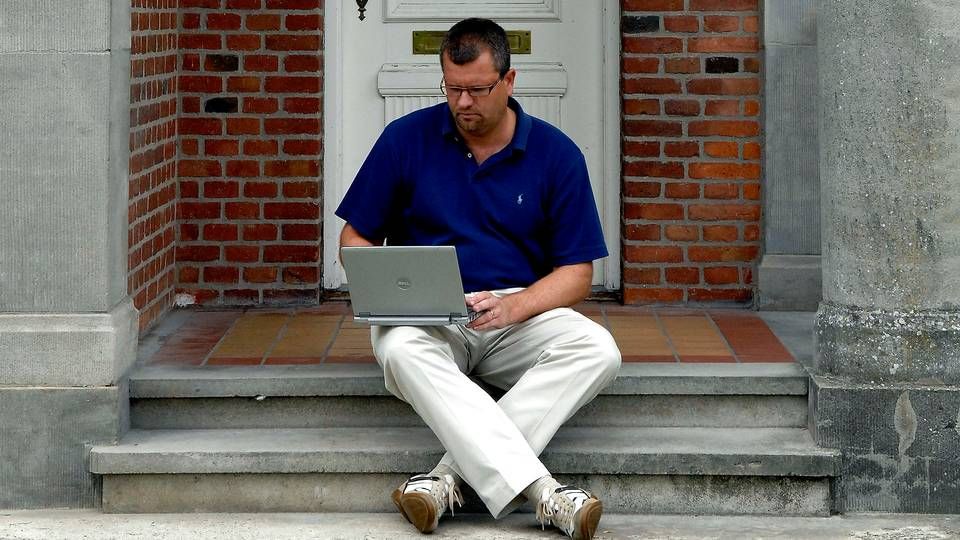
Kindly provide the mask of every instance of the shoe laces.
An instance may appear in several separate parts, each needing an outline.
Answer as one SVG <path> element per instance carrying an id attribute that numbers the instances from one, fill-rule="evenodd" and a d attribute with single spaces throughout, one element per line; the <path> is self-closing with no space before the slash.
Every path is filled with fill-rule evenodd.
<path id="1" fill-rule="evenodd" d="M 543 530 L 548 523 L 561 529 L 569 536 L 573 536 L 575 528 L 575 515 L 592 496 L 588 491 L 570 486 L 560 486 L 551 492 L 547 487 L 542 492 L 536 510 L 536 517 Z"/>
<path id="2" fill-rule="evenodd" d="M 463 503 L 462 495 L 458 486 L 454 481 L 452 475 L 446 474 L 441 477 L 435 476 L 416 476 L 409 479 L 404 489 L 404 493 L 420 492 L 430 495 L 436 503 L 439 510 L 438 515 L 443 514 L 448 507 L 454 516 L 454 503 L 462 507 Z"/>

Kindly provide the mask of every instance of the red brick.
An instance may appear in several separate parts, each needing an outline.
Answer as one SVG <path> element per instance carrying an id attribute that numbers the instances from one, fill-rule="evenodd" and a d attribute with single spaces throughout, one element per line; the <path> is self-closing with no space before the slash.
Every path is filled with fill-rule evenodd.
<path id="1" fill-rule="evenodd" d="M 647 268 L 625 267 L 624 270 L 623 279 L 625 283 L 634 284 L 661 284 L 661 273 L 659 268 Z"/>
<path id="2" fill-rule="evenodd" d="M 714 226 L 703 226 L 703 237 L 704 241 L 715 242 L 733 242 L 737 241 L 739 234 L 736 226 L 726 225 L 718 225 Z"/>
<path id="3" fill-rule="evenodd" d="M 199 184 L 194 181 L 190 181 L 180 180 L 178 184 L 179 190 L 179 196 L 182 198 L 199 198 Z"/>
<path id="4" fill-rule="evenodd" d="M 319 268 L 315 266 L 306 267 L 302 266 L 292 266 L 283 269 L 283 280 L 285 283 L 304 284 L 315 284 L 319 282 Z"/>
<path id="5" fill-rule="evenodd" d="M 659 58 L 653 57 L 623 57 L 622 67 L 623 73 L 657 73 L 659 69 Z"/>
<path id="6" fill-rule="evenodd" d="M 623 40 L 623 52 L 630 53 L 634 53 L 661 54 L 682 52 L 683 48 L 683 40 L 679 38 L 669 37 L 625 37 Z"/>
<path id="7" fill-rule="evenodd" d="M 659 142 L 653 141 L 625 141 L 623 144 L 623 156 L 642 157 L 657 157 L 660 153 L 660 149 Z"/>
<path id="8" fill-rule="evenodd" d="M 743 198 L 747 200 L 760 200 L 760 183 L 745 183 L 743 186 Z"/>
<path id="9" fill-rule="evenodd" d="M 267 55 L 247 55 L 244 59 L 243 66 L 245 71 L 252 72 L 275 72 L 279 70 L 279 59 L 277 56 Z"/>
<path id="10" fill-rule="evenodd" d="M 664 143 L 664 155 L 672 157 L 690 157 L 699 156 L 699 143 L 691 141 L 683 141 L 681 142 L 668 142 Z"/>
<path id="11" fill-rule="evenodd" d="M 238 182 L 232 181 L 207 181 L 203 183 L 203 191 L 204 197 L 211 198 L 236 198 L 239 194 L 239 186 Z"/>
<path id="12" fill-rule="evenodd" d="M 259 161 L 251 160 L 233 160 L 227 162 L 227 175 L 237 177 L 255 177 L 260 175 L 260 165 Z"/>
<path id="13" fill-rule="evenodd" d="M 706 141 L 704 144 L 704 151 L 709 157 L 724 158 L 738 158 L 738 145 L 734 142 L 728 142 Z"/>
<path id="14" fill-rule="evenodd" d="M 284 69 L 288 72 L 319 72 L 321 68 L 320 56 L 289 55 L 284 62 Z"/>
<path id="15" fill-rule="evenodd" d="M 709 15 L 704 17 L 704 32 L 735 32 L 739 30 L 740 22 L 740 18 L 736 16 L 729 16 Z"/>
<path id="16" fill-rule="evenodd" d="M 739 281 L 739 269 L 736 267 L 706 267 L 704 270 L 704 278 L 705 282 L 712 285 L 738 283 Z"/>
<path id="17" fill-rule="evenodd" d="M 744 226 L 744 241 L 756 241 L 760 239 L 760 227 L 755 224 L 748 224 Z"/>
<path id="18" fill-rule="evenodd" d="M 187 246 L 181 245 L 176 247 L 175 256 L 177 261 L 204 262 L 218 260 L 220 255 L 220 248 L 217 246 Z"/>
<path id="19" fill-rule="evenodd" d="M 699 73 L 701 69 L 700 59 L 695 57 L 684 57 L 682 58 L 667 58 L 665 62 L 665 72 L 670 73 Z"/>
<path id="20" fill-rule="evenodd" d="M 246 17 L 246 21 L 245 25 L 247 30 L 255 31 L 270 30 L 279 30 L 281 27 L 281 16 L 277 14 L 248 14 Z"/>
<path id="21" fill-rule="evenodd" d="M 285 197 L 292 198 L 319 198 L 320 183 L 316 181 L 309 181 L 307 182 L 285 182 L 283 185 L 283 193 Z"/>
<path id="22" fill-rule="evenodd" d="M 624 134 L 628 136 L 655 136 L 678 137 L 682 135 L 682 124 L 678 122 L 654 120 L 626 120 L 624 123 Z"/>
<path id="23" fill-rule="evenodd" d="M 267 50 L 286 51 L 316 51 L 320 49 L 320 34 L 302 34 L 298 35 L 284 34 L 277 34 L 275 35 L 267 35 L 265 41 Z"/>
<path id="24" fill-rule="evenodd" d="M 182 135 L 192 134 L 201 135 L 221 135 L 224 123 L 219 119 L 215 118 L 179 118 L 177 123 L 178 129 L 178 133 Z"/>
<path id="25" fill-rule="evenodd" d="M 201 100 L 200 96 L 181 96 L 181 113 L 199 113 L 202 111 L 201 104 Z M 180 118 L 178 120 L 182 122 L 184 120 L 192 120 L 194 119 Z"/>
<path id="26" fill-rule="evenodd" d="M 277 281 L 278 269 L 275 267 L 247 267 L 243 269 L 243 278 L 245 282 L 254 283 L 271 283 Z"/>
<path id="27" fill-rule="evenodd" d="M 288 154 L 293 155 L 318 155 L 322 149 L 321 141 L 317 139 L 310 139 L 306 140 L 285 140 L 283 144 L 283 151 Z"/>
<path id="28" fill-rule="evenodd" d="M 624 227 L 624 235 L 626 239 L 638 241 L 658 241 L 661 239 L 660 226 L 655 224 L 629 224 Z"/>
<path id="29" fill-rule="evenodd" d="M 269 241 L 276 240 L 278 232 L 276 224 L 266 224 L 262 223 L 260 224 L 252 224 L 244 225 L 242 235 L 244 241 Z"/>
<path id="30" fill-rule="evenodd" d="M 661 188 L 661 184 L 658 182 L 639 182 L 627 181 L 624 185 L 624 191 L 623 195 L 627 197 L 648 198 L 655 198 L 660 196 Z"/>
<path id="31" fill-rule="evenodd" d="M 669 267 L 664 269 L 665 277 L 668 284 L 697 284 L 700 282 L 699 269 L 694 267 Z"/>
<path id="32" fill-rule="evenodd" d="M 759 72 L 759 59 L 755 58 L 745 58 L 743 62 L 743 71 L 755 73 Z"/>
<path id="33" fill-rule="evenodd" d="M 226 9 L 260 9 L 262 6 L 262 0 L 226 0 Z"/>
<path id="34" fill-rule="evenodd" d="M 320 123 L 319 119 L 313 118 L 269 118 L 264 120 L 265 126 L 265 132 L 272 135 L 293 134 L 320 134 Z"/>
<path id="35" fill-rule="evenodd" d="M 199 268 L 195 267 L 180 267 L 178 274 L 178 282 L 183 283 L 199 283 Z"/>
<path id="36" fill-rule="evenodd" d="M 688 255 L 691 261 L 696 262 L 719 262 L 736 261 L 751 262 L 755 260 L 759 252 L 758 246 L 726 246 L 722 247 L 690 246 L 688 249 Z"/>
<path id="37" fill-rule="evenodd" d="M 683 178 L 684 173 L 683 164 L 678 162 L 633 161 L 624 164 L 623 174 L 627 176 L 640 176 L 666 178 Z"/>
<path id="38" fill-rule="evenodd" d="M 752 290 L 748 289 L 704 289 L 694 288 L 689 290 L 689 300 L 698 302 L 721 301 L 727 301 L 746 302 L 752 299 L 753 295 Z"/>
<path id="39" fill-rule="evenodd" d="M 690 225 L 665 225 L 664 232 L 666 239 L 674 241 L 699 241 L 699 231 L 698 227 Z"/>
<path id="40" fill-rule="evenodd" d="M 237 30 L 241 28 L 242 19 L 239 15 L 230 13 L 210 13 L 206 15 L 206 24 L 208 29 L 215 30 Z"/>
<path id="41" fill-rule="evenodd" d="M 315 114 L 321 112 L 322 103 L 321 99 L 317 98 L 293 97 L 284 98 L 284 110 L 289 113 L 296 114 Z"/>
<path id="42" fill-rule="evenodd" d="M 753 204 L 706 204 L 704 205 L 691 205 L 688 209 L 688 218 L 692 220 L 705 220 L 709 221 L 720 220 L 730 220 L 759 221 L 761 212 L 760 206 Z"/>
<path id="43" fill-rule="evenodd" d="M 758 8 L 758 0 L 690 0 L 690 4 L 689 9 L 693 11 L 756 11 Z"/>
<path id="44" fill-rule="evenodd" d="M 680 93 L 682 88 L 678 80 L 667 78 L 632 78 L 623 80 L 623 89 L 624 93 L 631 94 L 641 93 L 642 94 L 673 94 Z"/>
<path id="45" fill-rule="evenodd" d="M 757 136 L 759 133 L 759 124 L 754 121 L 695 121 L 690 123 L 688 130 L 690 136 L 717 136 L 746 137 Z"/>
<path id="46" fill-rule="evenodd" d="M 260 248 L 256 246 L 230 245 L 225 247 L 225 257 L 228 262 L 258 262 L 260 255 Z"/>
<path id="47" fill-rule="evenodd" d="M 221 91 L 222 87 L 222 81 L 220 77 L 208 76 L 183 75 L 179 77 L 178 84 L 179 89 L 184 92 L 216 93 Z"/>
<path id="48" fill-rule="evenodd" d="M 227 89 L 231 92 L 259 92 L 261 80 L 259 77 L 251 76 L 234 76 L 228 78 Z"/>
<path id="49" fill-rule="evenodd" d="M 668 115 L 694 116 L 698 115 L 700 111 L 700 106 L 698 101 L 694 100 L 667 100 L 664 104 L 664 112 Z"/>
<path id="50" fill-rule="evenodd" d="M 278 141 L 274 140 L 248 140 L 243 142 L 243 153 L 248 156 L 265 155 L 276 155 L 278 152 Z"/>
<path id="51" fill-rule="evenodd" d="M 315 203 L 289 202 L 283 203 L 265 203 L 264 208 L 264 217 L 267 219 L 315 219 L 319 218 L 319 205 Z"/>
<path id="52" fill-rule="evenodd" d="M 294 177 L 319 176 L 319 162 L 312 160 L 285 160 L 281 161 L 265 161 L 263 175 L 270 177 Z"/>
<path id="53" fill-rule="evenodd" d="M 675 246 L 642 246 L 628 245 L 624 246 L 625 260 L 629 262 L 642 263 L 661 263 L 682 262 L 682 248 Z"/>
<path id="54" fill-rule="evenodd" d="M 178 219 L 215 219 L 220 217 L 220 204 L 216 202 L 187 202 L 181 201 L 178 205 Z"/>
<path id="55" fill-rule="evenodd" d="M 256 118 L 227 118 L 227 134 L 234 135 L 256 135 L 260 134 L 260 119 Z"/>
<path id="56" fill-rule="evenodd" d="M 755 116 L 759 115 L 760 109 L 760 105 L 758 101 L 752 100 L 748 100 L 744 102 L 744 115 L 749 116 Z"/>
<path id="57" fill-rule="evenodd" d="M 625 115 L 659 115 L 660 111 L 660 102 L 656 99 L 626 99 L 623 103 Z"/>
<path id="58" fill-rule="evenodd" d="M 182 50 L 197 49 L 204 49 L 213 50 L 221 48 L 221 36 L 216 34 L 180 34 L 178 37 L 178 48 Z"/>
<path id="59" fill-rule="evenodd" d="M 225 214 L 228 219 L 257 219 L 260 217 L 259 206 L 257 203 L 247 202 L 230 202 L 225 204 Z"/>
<path id="60" fill-rule="evenodd" d="M 200 28 L 200 24 L 201 18 L 199 13 L 184 13 L 181 17 L 181 28 L 185 30 L 195 30 Z"/>
<path id="61" fill-rule="evenodd" d="M 319 245 L 269 245 L 264 248 L 263 262 L 316 262 L 319 257 Z"/>
<path id="62" fill-rule="evenodd" d="M 285 26 L 287 30 L 293 31 L 322 30 L 322 20 L 319 14 L 310 14 L 308 15 L 287 15 L 285 22 Z"/>
<path id="63" fill-rule="evenodd" d="M 760 179 L 760 165 L 757 163 L 690 163 L 688 169 L 690 178 L 703 179 Z"/>
<path id="64" fill-rule="evenodd" d="M 678 302 L 683 299 L 684 291 L 680 289 L 646 288 L 624 287 L 624 304 L 650 303 L 665 302 Z"/>
<path id="65" fill-rule="evenodd" d="M 665 196 L 672 199 L 694 199 L 700 197 L 700 184 L 694 183 L 670 183 L 666 185 Z"/>
<path id="66" fill-rule="evenodd" d="M 276 184 L 272 182 L 247 182 L 244 186 L 244 197 L 253 198 L 275 198 L 278 193 L 278 188 Z"/>
<path id="67" fill-rule="evenodd" d="M 735 100 L 708 100 L 706 103 L 705 114 L 708 116 L 739 116 L 739 101 Z"/>
<path id="68" fill-rule="evenodd" d="M 663 17 L 664 25 L 665 30 L 672 32 L 683 32 L 690 33 L 699 31 L 699 22 L 698 17 L 685 15 L 683 16 L 667 16 Z"/>
<path id="69" fill-rule="evenodd" d="M 254 34 L 235 34 L 226 36 L 226 42 L 227 49 L 234 51 L 251 51 L 261 49 L 261 36 Z"/>
<path id="70" fill-rule="evenodd" d="M 682 11 L 684 8 L 684 0 L 623 0 L 622 6 L 624 11 Z"/>
<path id="71" fill-rule="evenodd" d="M 204 225 L 203 230 L 203 239 L 209 241 L 235 241 L 238 237 L 238 233 L 237 226 L 232 224 L 223 224 L 214 223 Z"/>
<path id="72" fill-rule="evenodd" d="M 213 139 L 208 139 L 204 141 L 204 153 L 209 156 L 230 156 L 238 154 L 239 150 L 239 141 L 235 140 Z"/>
<path id="73" fill-rule="evenodd" d="M 282 227 L 281 239 L 289 241 L 307 241 L 318 240 L 320 235 L 320 228 L 319 224 L 284 224 Z"/>
<path id="74" fill-rule="evenodd" d="M 688 52 L 713 53 L 731 53 L 735 52 L 748 53 L 759 51 L 759 42 L 757 37 L 703 37 L 701 38 L 690 38 L 687 47 Z"/>
<path id="75" fill-rule="evenodd" d="M 759 80 L 756 78 L 712 78 L 708 79 L 693 79 L 687 82 L 687 91 L 693 94 L 712 95 L 755 95 L 759 93 Z"/>
<path id="76" fill-rule="evenodd" d="M 179 0 L 179 8 L 197 8 L 214 9 L 219 8 L 220 0 Z"/>
<path id="77" fill-rule="evenodd" d="M 704 188 L 704 198 L 709 199 L 736 199 L 739 195 L 739 187 L 735 184 L 721 183 L 723 184 L 707 184 Z"/>
<path id="78" fill-rule="evenodd" d="M 220 162 L 213 160 L 180 160 L 178 163 L 178 176 L 183 177 L 198 177 L 219 176 L 221 172 Z"/>
<path id="79" fill-rule="evenodd" d="M 277 112 L 279 109 L 279 100 L 276 98 L 248 97 L 243 98 L 243 113 L 264 114 L 271 114 Z"/>
<path id="80" fill-rule="evenodd" d="M 199 225 L 195 223 L 181 223 L 179 229 L 179 235 L 178 240 L 182 242 L 190 242 L 199 240 Z"/>
<path id="81" fill-rule="evenodd" d="M 679 204 L 665 203 L 644 203 L 638 204 L 625 205 L 624 213 L 624 217 L 628 219 L 636 218 L 650 220 L 674 220 L 683 218 L 683 206 Z"/>
<path id="82" fill-rule="evenodd" d="M 280 9 L 301 10 L 320 9 L 321 0 L 266 0 L 266 9 Z"/>

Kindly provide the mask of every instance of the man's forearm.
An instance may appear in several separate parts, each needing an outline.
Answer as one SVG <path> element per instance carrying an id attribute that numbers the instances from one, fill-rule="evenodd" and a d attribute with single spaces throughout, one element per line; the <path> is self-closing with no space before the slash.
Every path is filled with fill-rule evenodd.
<path id="1" fill-rule="evenodd" d="M 555 268 L 551 273 L 537 281 L 522 291 L 511 296 L 511 302 L 516 302 L 516 306 L 520 311 L 522 321 L 554 308 L 571 306 L 582 301 L 590 294 L 592 282 L 593 268 L 592 263 L 580 263 Z"/>

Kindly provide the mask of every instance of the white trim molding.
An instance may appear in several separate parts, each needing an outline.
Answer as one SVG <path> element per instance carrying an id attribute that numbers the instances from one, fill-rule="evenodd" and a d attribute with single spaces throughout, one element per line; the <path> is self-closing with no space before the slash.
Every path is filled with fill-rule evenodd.
<path id="1" fill-rule="evenodd" d="M 483 17 L 493 19 L 499 22 L 520 21 L 560 21 L 560 0 L 526 0 L 504 1 L 482 0 L 385 0 L 383 4 L 384 8 L 384 22 L 455 22 L 468 17 Z"/>

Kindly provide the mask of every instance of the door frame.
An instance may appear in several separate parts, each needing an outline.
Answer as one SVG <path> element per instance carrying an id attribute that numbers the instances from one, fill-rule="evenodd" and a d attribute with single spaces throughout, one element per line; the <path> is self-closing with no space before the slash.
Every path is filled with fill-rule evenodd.
<path id="1" fill-rule="evenodd" d="M 596 202 L 602 208 L 604 237 L 610 252 L 604 268 L 603 287 L 608 290 L 619 290 L 621 286 L 620 234 L 621 212 L 621 166 L 620 25 L 620 0 L 600 0 L 602 4 L 603 75 L 601 82 L 603 121 L 603 148 L 602 165 L 604 177 L 599 198 Z M 337 204 L 342 197 L 335 183 L 326 180 L 342 176 L 340 156 L 343 152 L 343 76 L 342 53 L 344 36 L 340 24 L 341 10 L 355 11 L 350 2 L 342 6 L 340 2 L 327 0 L 324 5 L 324 68 L 322 140 L 323 144 L 323 205 Z M 339 237 L 323 217 L 323 272 L 322 281 L 324 289 L 339 288 L 344 284 L 331 280 L 330 264 L 338 265 Z M 326 216 L 325 209 L 321 215 Z"/>

